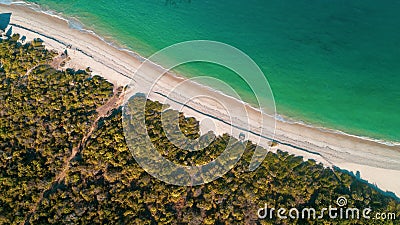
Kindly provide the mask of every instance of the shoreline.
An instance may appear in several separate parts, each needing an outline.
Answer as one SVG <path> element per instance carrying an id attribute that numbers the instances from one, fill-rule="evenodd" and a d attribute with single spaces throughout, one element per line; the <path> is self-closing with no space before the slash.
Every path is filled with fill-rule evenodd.
<path id="1" fill-rule="evenodd" d="M 51 10 L 45 10 L 39 5 L 35 3 L 22 1 L 15 2 L 9 3 L 5 5 L 15 5 L 30 8 L 36 12 L 45 14 L 52 17 L 65 21 L 71 29 L 90 34 L 101 40 L 112 47 L 124 52 L 126 52 L 139 60 L 143 62 L 147 58 L 134 51 L 125 46 L 120 45 L 117 40 L 108 40 L 95 32 L 95 31 L 85 28 L 84 24 L 74 17 L 69 18 L 65 16 L 61 13 Z M 276 114 L 276 120 L 280 120 L 281 122 L 293 124 L 297 124 L 320 130 L 323 132 L 345 135 L 352 137 L 374 142 L 390 146 L 400 146 L 400 142 L 381 138 L 376 138 L 363 135 L 352 134 L 351 132 L 345 131 L 338 129 L 330 128 L 326 126 L 316 123 L 304 121 L 301 119 L 296 119 L 289 117 L 284 114 Z M 170 71 L 171 74 L 178 77 L 183 77 L 175 72 Z M 249 102 L 242 101 L 243 104 L 247 104 L 251 107 L 253 107 Z M 215 92 L 220 92 L 220 94 L 226 95 L 226 94 L 220 91 L 214 89 Z M 198 84 L 206 87 L 208 86 L 198 83 Z M 227 98 L 232 96 L 227 95 Z M 79 26 L 74 25 L 75 23 Z M 161 67 L 163 66 L 157 65 Z"/>
<path id="2" fill-rule="evenodd" d="M 278 146 L 280 150 L 302 156 L 306 159 L 313 159 L 330 167 L 334 165 L 352 171 L 360 170 L 362 178 L 367 177 L 369 182 L 377 184 L 379 188 L 388 190 L 400 195 L 400 181 L 396 182 L 396 178 L 400 176 L 400 149 L 398 145 L 391 146 L 358 137 L 350 134 L 335 133 L 324 128 L 314 127 L 310 125 L 287 121 L 282 122 L 278 120 L 274 139 L 289 145 Z M 13 12 L 13 16 L 11 22 L 30 29 L 39 33 L 52 37 L 65 43 L 74 43 L 73 46 L 83 50 L 71 53 L 72 60 L 65 66 L 77 69 L 85 69 L 88 65 L 92 68 L 93 74 L 100 75 L 112 83 L 121 85 L 132 83 L 128 77 L 121 78 L 121 74 L 132 74 L 132 63 L 140 64 L 143 59 L 138 53 L 133 55 L 127 50 L 118 49 L 94 33 L 87 31 L 83 32 L 72 28 L 68 25 L 68 20 L 35 11 L 19 4 L 3 5 L 6 10 Z M 189 90 L 197 93 L 221 97 L 225 101 L 234 105 L 243 104 L 243 102 L 238 102 L 210 88 L 192 82 L 187 85 Z M 161 93 L 165 93 L 169 83 L 175 84 L 187 80 L 174 74 L 168 73 L 168 76 L 164 76 L 161 80 Z M 209 115 L 218 114 L 218 118 L 225 116 L 223 112 L 213 110 L 212 104 L 208 106 L 206 101 L 193 103 L 195 108 L 203 112 L 210 112 Z M 182 111 L 188 116 L 194 116 L 200 121 L 208 117 L 176 104 L 171 104 L 167 101 L 171 107 Z M 53 40 L 43 37 L 46 47 L 61 52 L 65 47 Z M 220 134 L 230 129 L 228 125 L 217 124 L 215 133 Z M 21 28 L 14 29 L 14 33 L 25 33 L 27 37 L 37 36 Z M 165 103 L 166 99 L 155 95 L 151 95 L 152 100 L 162 100 L 159 102 Z M 248 104 L 246 108 L 254 118 L 258 115 Z M 294 148 L 290 145 L 320 154 L 320 156 L 302 151 Z M 254 133 L 257 133 L 257 119 L 254 120 Z M 374 174 L 374 169 L 381 171 L 372 177 L 368 174 Z M 250 140 L 258 140 L 256 136 L 249 136 Z M 153 82 L 144 78 L 142 83 Z M 386 179 L 382 179 L 382 174 L 386 175 Z M 261 142 L 261 147 L 266 144 Z M 97 58 L 101 58 L 105 56 L 102 60 Z"/>
<path id="3" fill-rule="evenodd" d="M 108 40 L 95 32 L 95 31 L 85 28 L 84 24 L 77 19 L 73 17 L 69 18 L 60 13 L 56 11 L 50 10 L 45 10 L 39 5 L 37 3 L 21 1 L 16 1 L 10 0 L 10 3 L 4 3 L 0 0 L 0 5 L 15 6 L 13 5 L 28 8 L 38 13 L 44 14 L 51 17 L 64 21 L 68 24 L 69 28 L 84 33 L 90 34 L 104 42 L 106 44 L 120 51 L 125 52 L 134 57 L 139 61 L 142 62 L 147 58 L 134 51 L 125 46 L 121 46 L 116 40 Z M 336 134 L 348 136 L 354 138 L 360 138 L 358 139 L 374 142 L 392 147 L 399 147 L 400 152 L 400 141 L 388 140 L 380 138 L 376 138 L 363 135 L 359 135 L 353 134 L 349 132 L 338 129 L 331 128 L 315 123 L 304 121 L 300 119 L 296 119 L 289 117 L 284 114 L 280 114 L 276 113 L 274 118 L 278 121 L 285 123 L 291 124 L 295 124 L 308 127 L 313 129 L 317 129 L 323 132 Z M 194 82 L 198 85 L 203 86 L 211 89 L 219 94 L 225 95 L 227 97 L 235 98 L 220 91 L 212 88 L 200 83 Z M 168 73 L 177 78 L 188 79 L 183 76 L 172 71 L 168 71 Z M 253 108 L 259 110 L 250 103 L 236 99 L 236 100 Z M 79 26 L 79 28 L 71 24 L 76 22 Z M 160 65 L 153 63 L 154 64 L 162 69 L 164 68 Z"/>

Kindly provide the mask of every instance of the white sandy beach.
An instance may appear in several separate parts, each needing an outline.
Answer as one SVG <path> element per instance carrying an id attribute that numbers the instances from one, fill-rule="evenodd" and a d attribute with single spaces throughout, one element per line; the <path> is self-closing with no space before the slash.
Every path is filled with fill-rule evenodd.
<path id="1" fill-rule="evenodd" d="M 400 146 L 390 146 L 359 138 L 315 128 L 309 126 L 276 121 L 275 135 L 269 130 L 260 131 L 260 120 L 261 116 L 260 112 L 246 105 L 247 118 L 236 118 L 233 125 L 239 126 L 248 118 L 252 133 L 246 137 L 261 146 L 268 146 L 269 140 L 253 134 L 260 134 L 266 137 L 274 138 L 281 143 L 278 148 L 293 154 L 302 156 L 306 159 L 313 159 L 329 167 L 336 166 L 342 169 L 360 173 L 362 178 L 376 184 L 380 189 L 390 191 L 400 197 Z M 140 91 L 142 87 L 148 87 L 154 83 L 161 69 L 159 67 L 147 68 L 143 73 L 133 75 L 142 62 L 139 58 L 111 46 L 93 34 L 71 29 L 65 20 L 34 11 L 25 7 L 15 5 L 9 6 L 0 4 L 0 13 L 13 12 L 11 23 L 17 25 L 13 27 L 13 32 L 26 36 L 28 40 L 38 37 L 42 39 L 48 49 L 54 49 L 61 53 L 66 49 L 66 45 L 73 45 L 68 51 L 71 60 L 64 66 L 68 68 L 83 69 L 90 67 L 94 74 L 100 75 L 116 85 L 123 86 L 131 84 L 135 91 Z M 224 121 L 230 121 L 226 107 L 233 111 L 240 111 L 244 105 L 239 101 L 224 95 L 211 89 L 170 74 L 165 74 L 156 84 L 151 94 L 150 99 L 170 104 L 172 108 L 182 111 L 188 116 L 194 116 L 200 121 L 204 120 L 202 124 L 202 131 L 213 129 L 217 134 L 229 133 L 237 137 L 242 131 L 209 116 L 211 115 Z M 175 101 L 187 103 L 191 108 L 185 107 L 158 94 L 156 92 L 166 95 Z M 274 123 L 271 117 L 262 115 L 269 125 Z M 173 88 L 182 82 L 186 82 L 179 89 Z M 195 97 L 189 103 L 186 101 L 191 97 Z M 169 92 L 173 89 L 173 93 Z"/>

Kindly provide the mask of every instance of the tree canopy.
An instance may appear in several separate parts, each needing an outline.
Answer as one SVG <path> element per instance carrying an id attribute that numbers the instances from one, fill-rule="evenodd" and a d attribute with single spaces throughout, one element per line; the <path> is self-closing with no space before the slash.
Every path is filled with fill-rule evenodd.
<path id="1" fill-rule="evenodd" d="M 107 114 L 100 113 L 100 109 L 119 96 L 121 88 L 117 89 L 101 77 L 88 75 L 86 71 L 58 71 L 49 66 L 56 53 L 35 47 L 36 42 L 23 45 L 16 38 L 0 42 L 0 182 L 0 224 L 211 224 L 398 224 L 398 221 L 372 220 L 353 220 L 349 221 L 300 219 L 296 220 L 281 220 L 277 218 L 262 220 L 257 219 L 257 210 L 265 204 L 277 208 L 282 207 L 289 208 L 314 207 L 319 210 L 335 203 L 338 196 L 346 196 L 349 207 L 361 207 L 370 206 L 375 212 L 394 212 L 400 217 L 400 204 L 396 199 L 389 197 L 355 177 L 337 170 L 326 168 L 312 160 L 307 161 L 285 152 L 269 153 L 259 168 L 253 172 L 247 169 L 256 146 L 250 142 L 245 142 L 245 152 L 239 162 L 224 176 L 208 184 L 190 187 L 180 187 L 167 184 L 152 177 L 137 164 L 125 142 L 121 107 L 115 107 Z M 163 156 L 176 163 L 183 165 L 199 165 L 211 161 L 220 155 L 231 137 L 224 135 L 216 137 L 211 132 L 200 138 L 207 139 L 214 138 L 211 144 L 203 150 L 189 153 L 178 148 L 169 141 L 161 125 L 161 115 L 166 112 L 162 104 L 147 100 L 146 123 L 152 143 Z M 199 138 L 199 123 L 193 118 L 189 118 L 179 113 L 179 127 L 186 137 L 193 139 Z"/>

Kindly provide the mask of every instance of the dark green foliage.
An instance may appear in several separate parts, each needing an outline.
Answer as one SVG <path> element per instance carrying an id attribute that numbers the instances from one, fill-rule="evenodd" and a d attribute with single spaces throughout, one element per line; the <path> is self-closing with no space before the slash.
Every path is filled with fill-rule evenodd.
<path id="1" fill-rule="evenodd" d="M 31 69 L 38 65 L 49 63 L 55 55 L 55 53 L 44 50 L 39 50 L 35 48 L 33 44 L 27 44 L 23 45 L 15 40 L 19 35 L 14 35 L 12 39 L 8 41 L 0 41 L 0 66 L 5 73 L 7 79 L 18 79 L 19 76 L 23 76 Z M 2 84 L 4 86 L 4 80 Z"/>
<path id="2" fill-rule="evenodd" d="M 0 207 L 0 225 L 4 218 L 15 223 L 20 222 L 40 197 L 40 193 L 49 188 L 56 174 L 60 172 L 64 162 L 81 140 L 96 116 L 96 109 L 101 105 L 112 95 L 112 86 L 98 78 L 91 79 L 87 74 L 76 74 L 73 70 L 63 73 L 55 70 L 46 65 L 40 65 L 51 60 L 53 53 L 35 50 L 28 45 L 21 45 L 17 42 L 10 41 L 0 43 L 2 48 L 0 52 L 3 71 L 0 75 L 0 190 L 0 199 L 2 203 Z M 29 73 L 26 72 L 33 67 Z"/>
<path id="3" fill-rule="evenodd" d="M 249 173 L 248 166 L 256 145 L 247 142 L 245 152 L 238 164 L 223 177 L 208 184 L 194 187 L 179 187 L 166 184 L 152 177 L 137 164 L 126 144 L 122 128 L 121 109 L 116 107 L 108 117 L 95 120 L 99 116 L 96 110 L 107 102 L 113 94 L 113 86 L 99 77 L 92 77 L 81 71 L 59 72 L 46 65 L 54 54 L 10 41 L 0 43 L 0 53 L 2 66 L 0 73 L 0 224 L 18 224 L 26 220 L 28 224 L 297 224 L 398 224 L 398 221 L 331 221 L 257 220 L 257 210 L 266 203 L 272 207 L 314 207 L 318 209 L 334 204 L 338 196 L 346 196 L 350 206 L 363 208 L 368 205 L 375 211 L 396 212 L 399 218 L 400 204 L 393 199 L 384 196 L 366 184 L 349 175 L 328 169 L 319 164 L 279 151 L 275 154 L 270 152 L 257 170 Z M 169 142 L 161 126 L 162 104 L 147 101 L 146 122 L 150 137 L 159 152 L 170 160 L 183 165 L 200 165 L 215 159 L 227 145 L 230 136 L 216 137 L 210 146 L 200 151 L 188 153 L 177 148 Z M 199 138 L 199 124 L 195 119 L 179 114 L 179 129 L 192 140 Z M 65 178 L 56 183 L 56 178 L 62 173 L 65 167 Z M 76 153 L 66 168 L 65 163 L 75 149 Z M 207 138 L 214 138 L 213 134 L 208 134 Z"/>

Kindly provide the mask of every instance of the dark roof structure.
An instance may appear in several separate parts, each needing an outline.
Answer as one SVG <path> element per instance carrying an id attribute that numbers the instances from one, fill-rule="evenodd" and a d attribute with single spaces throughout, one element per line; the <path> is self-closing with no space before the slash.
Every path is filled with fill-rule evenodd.
<path id="1" fill-rule="evenodd" d="M 0 16 L 0 30 L 1 30 L 5 31 L 10 22 L 11 17 L 12 13 L 1 13 Z"/>
<path id="2" fill-rule="evenodd" d="M 6 32 L 6 36 L 11 37 L 13 32 L 13 28 L 11 25 L 8 30 Z"/>

